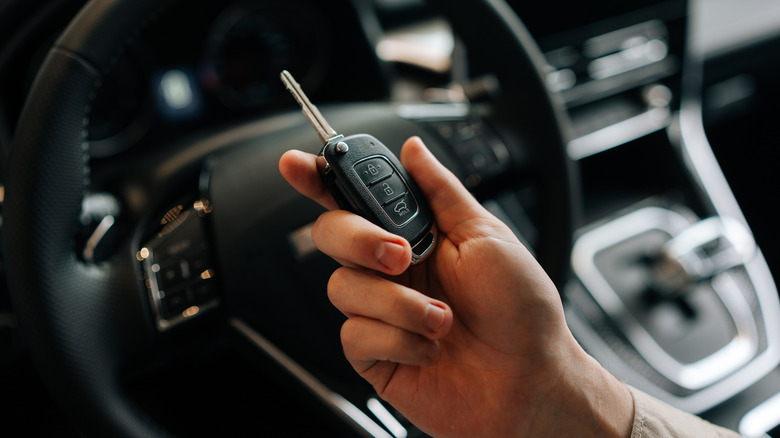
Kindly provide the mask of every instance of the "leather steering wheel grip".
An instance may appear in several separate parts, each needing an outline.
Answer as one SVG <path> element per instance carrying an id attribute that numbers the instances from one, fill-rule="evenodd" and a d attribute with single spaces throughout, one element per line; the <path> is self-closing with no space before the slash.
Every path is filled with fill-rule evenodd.
<path id="1" fill-rule="evenodd" d="M 84 263 L 77 256 L 75 238 L 82 202 L 89 176 L 86 126 L 91 103 L 103 75 L 124 49 L 127 36 L 138 32 L 127 28 L 132 22 L 135 27 L 147 21 L 150 11 L 160 7 L 152 1 L 96 1 L 90 3 L 71 24 L 46 58 L 23 109 L 9 156 L 6 186 L 5 225 L 9 278 L 14 308 L 31 355 L 44 381 L 59 405 L 82 433 L 101 436 L 165 436 L 164 432 L 133 407 L 123 393 L 119 373 L 122 362 L 149 337 L 150 330 L 129 247 L 111 260 L 98 266 Z"/>

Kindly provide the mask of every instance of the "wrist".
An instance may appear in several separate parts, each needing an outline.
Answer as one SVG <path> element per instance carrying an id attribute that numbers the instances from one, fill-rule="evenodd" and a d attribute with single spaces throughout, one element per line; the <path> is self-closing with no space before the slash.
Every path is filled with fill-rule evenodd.
<path id="1" fill-rule="evenodd" d="M 575 345 L 565 360 L 561 361 L 562 366 L 558 379 L 550 390 L 545 404 L 549 409 L 548 414 L 537 418 L 547 418 L 551 421 L 545 425 L 547 431 L 542 435 L 551 436 L 608 437 L 627 438 L 631 435 L 634 413 L 634 401 L 629 389 L 583 350 L 574 340 Z"/>

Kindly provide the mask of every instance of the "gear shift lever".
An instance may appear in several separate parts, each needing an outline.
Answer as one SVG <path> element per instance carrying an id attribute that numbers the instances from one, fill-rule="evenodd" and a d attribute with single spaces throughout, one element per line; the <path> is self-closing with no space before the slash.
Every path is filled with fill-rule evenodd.
<path id="1" fill-rule="evenodd" d="M 717 275 L 728 270 L 748 263 L 757 254 L 757 247 L 750 233 L 738 222 L 732 218 L 711 217 L 692 225 L 672 238 L 662 246 L 660 255 L 653 267 L 654 290 L 669 298 L 685 294 L 694 284 L 711 279 Z"/>

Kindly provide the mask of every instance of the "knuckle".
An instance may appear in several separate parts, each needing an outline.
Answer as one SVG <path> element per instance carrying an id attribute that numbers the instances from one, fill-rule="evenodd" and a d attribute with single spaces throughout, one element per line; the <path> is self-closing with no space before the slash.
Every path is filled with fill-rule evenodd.
<path id="1" fill-rule="evenodd" d="M 401 288 L 397 288 L 393 294 L 388 294 L 386 298 L 386 305 L 389 312 L 394 315 L 398 315 L 398 322 L 408 330 L 415 332 L 424 332 L 423 322 L 425 318 L 427 305 L 419 299 L 413 294 Z"/>
<path id="2" fill-rule="evenodd" d="M 330 301 L 335 305 L 339 300 L 342 294 L 344 286 L 347 282 L 345 278 L 348 274 L 348 268 L 342 267 L 333 272 L 328 282 L 327 287 L 327 294 Z"/>
<path id="3" fill-rule="evenodd" d="M 356 322 L 355 318 L 348 318 L 342 325 L 340 333 L 340 337 L 345 354 L 351 357 L 355 357 L 360 356 L 360 340 L 362 331 L 360 330 L 359 326 Z"/>
<path id="4" fill-rule="evenodd" d="M 327 217 L 329 212 L 325 212 L 319 216 L 312 225 L 311 232 L 311 236 L 313 242 L 317 248 L 321 248 L 322 239 L 323 235 L 323 230 L 328 230 L 324 223 L 328 221 Z"/>

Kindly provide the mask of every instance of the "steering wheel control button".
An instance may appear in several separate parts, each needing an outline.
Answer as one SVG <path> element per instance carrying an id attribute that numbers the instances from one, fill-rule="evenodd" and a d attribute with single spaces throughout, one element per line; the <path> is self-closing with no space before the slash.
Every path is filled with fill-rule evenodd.
<path id="1" fill-rule="evenodd" d="M 370 134 L 358 134 L 346 136 L 339 134 L 331 127 L 317 108 L 313 105 L 290 73 L 286 70 L 281 72 L 281 80 L 301 107 L 303 113 L 317 133 L 323 145 L 320 154 L 327 166 L 318 166 L 322 180 L 340 207 L 363 217 L 389 231 L 406 239 L 414 248 L 424 242 L 428 248 L 412 255 L 412 264 L 419 263 L 427 257 L 435 246 L 435 231 L 433 214 L 419 188 L 391 150 Z"/>
<path id="2" fill-rule="evenodd" d="M 160 297 L 161 307 L 161 314 L 167 319 L 180 314 L 188 307 L 188 300 L 186 291 L 182 290 L 175 293 L 168 293 L 162 292 Z"/>
<path id="3" fill-rule="evenodd" d="M 468 117 L 463 119 L 440 121 L 426 121 L 421 123 L 439 136 L 451 146 L 459 163 L 462 167 L 466 174 L 464 181 L 469 188 L 473 188 L 505 172 L 511 163 L 511 159 L 509 149 L 490 126 L 477 117 Z"/>
<path id="4" fill-rule="evenodd" d="M 355 165 L 355 170 L 363 183 L 367 186 L 369 186 L 393 174 L 393 170 L 389 162 L 379 157 L 360 162 Z"/>
<path id="5" fill-rule="evenodd" d="M 205 231 L 205 215 L 194 206 L 176 213 L 175 219 L 163 221 L 163 227 L 136 255 L 142 265 L 151 303 L 158 329 L 162 331 L 204 312 L 219 305 L 220 300 L 218 287 L 214 279 L 215 271 Z"/>
<path id="6" fill-rule="evenodd" d="M 212 281 L 202 281 L 194 284 L 188 291 L 188 295 L 193 304 L 200 305 L 214 300 L 217 296 L 217 291 L 216 284 Z"/>
<path id="7" fill-rule="evenodd" d="M 158 273 L 157 271 L 158 283 L 163 291 L 172 291 L 180 288 L 181 285 L 189 275 L 189 266 L 184 260 L 179 263 L 174 263 L 160 268 Z"/>

